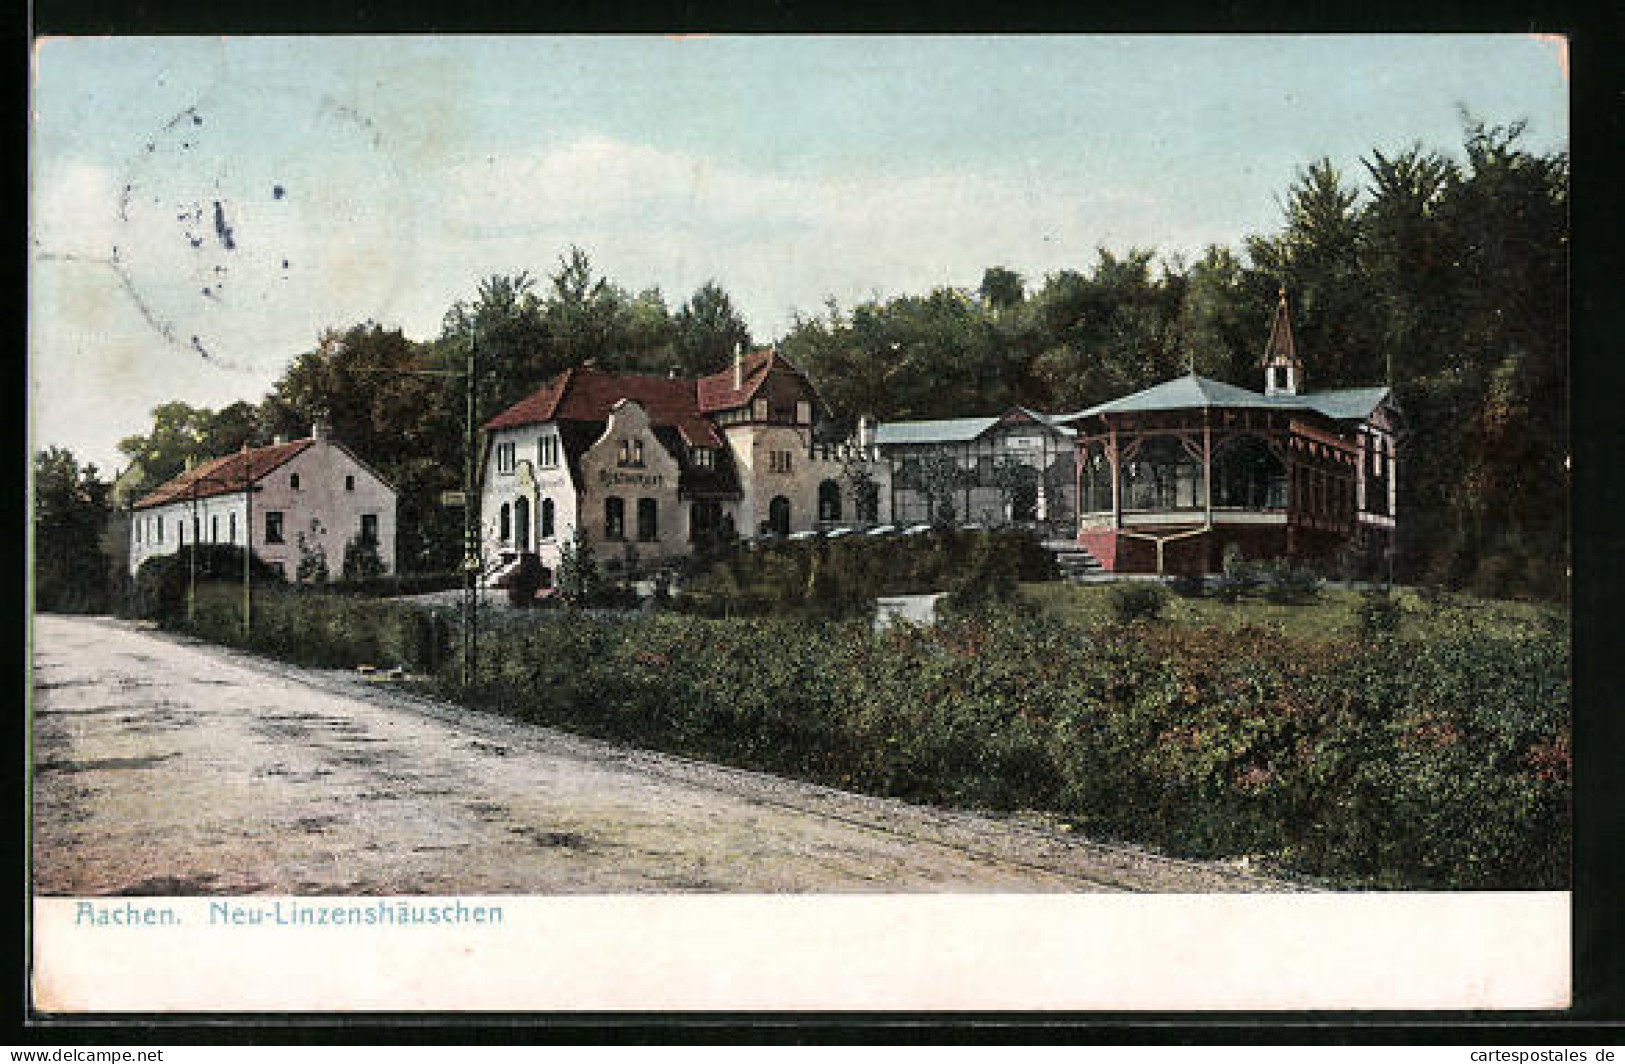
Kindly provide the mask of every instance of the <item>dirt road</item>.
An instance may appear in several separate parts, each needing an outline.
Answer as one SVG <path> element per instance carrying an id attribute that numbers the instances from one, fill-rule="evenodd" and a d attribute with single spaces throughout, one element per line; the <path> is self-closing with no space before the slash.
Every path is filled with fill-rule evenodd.
<path id="1" fill-rule="evenodd" d="M 1014 821 L 918 807 L 606 744 L 459 709 L 352 675 L 295 668 L 109 620 L 42 615 L 33 625 L 33 854 L 36 889 L 43 894 L 523 894 L 700 891 L 797 892 L 888 891 L 1221 891 L 1281 889 L 1281 885 L 1213 865 L 1168 860 L 1130 849 L 1102 846 Z"/>

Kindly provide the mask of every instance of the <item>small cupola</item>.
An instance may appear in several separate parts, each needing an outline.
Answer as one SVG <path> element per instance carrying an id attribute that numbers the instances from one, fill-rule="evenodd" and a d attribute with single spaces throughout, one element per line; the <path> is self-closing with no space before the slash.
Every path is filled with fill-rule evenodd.
<path id="1" fill-rule="evenodd" d="M 1304 382 L 1303 366 L 1296 352 L 1291 326 L 1286 290 L 1283 285 L 1279 290 L 1279 296 L 1264 356 L 1265 396 L 1298 395 L 1303 390 Z"/>

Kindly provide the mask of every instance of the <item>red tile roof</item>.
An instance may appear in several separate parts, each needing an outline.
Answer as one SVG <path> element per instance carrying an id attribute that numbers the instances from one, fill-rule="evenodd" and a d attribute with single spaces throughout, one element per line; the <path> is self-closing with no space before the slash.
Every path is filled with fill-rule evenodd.
<path id="1" fill-rule="evenodd" d="M 722 371 L 700 378 L 697 383 L 699 409 L 706 414 L 747 405 L 774 369 L 780 369 L 795 375 L 817 394 L 815 388 L 802 370 L 779 353 L 777 349 L 769 347 L 744 354 L 740 373 L 741 387 L 734 388 L 735 373 L 732 366 Z"/>
<path id="2" fill-rule="evenodd" d="M 178 501 L 187 501 L 243 491 L 248 484 L 256 482 L 312 445 L 313 438 L 253 449 L 211 460 L 180 474 L 133 504 L 135 509 L 143 509 Z"/>
<path id="3" fill-rule="evenodd" d="M 570 369 L 485 424 L 487 431 L 551 421 L 603 422 L 608 419 L 611 408 L 622 399 L 633 399 L 645 408 L 652 424 L 675 427 L 689 445 L 720 447 L 724 444 L 714 425 L 699 412 L 695 380 L 652 375 L 615 373 L 585 367 Z"/>

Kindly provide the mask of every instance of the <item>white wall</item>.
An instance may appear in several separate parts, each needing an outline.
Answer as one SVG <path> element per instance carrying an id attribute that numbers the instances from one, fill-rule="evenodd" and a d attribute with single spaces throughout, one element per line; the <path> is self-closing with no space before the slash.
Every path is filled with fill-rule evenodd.
<path id="1" fill-rule="evenodd" d="M 330 576 L 336 579 L 341 575 L 345 545 L 360 532 L 362 513 L 377 514 L 379 555 L 388 573 L 396 571 L 396 493 L 341 448 L 328 440 L 317 440 L 293 459 L 262 477 L 252 498 L 252 546 L 256 555 L 272 565 L 281 565 L 290 580 L 296 575 L 300 559 L 299 534 L 304 533 L 306 549 L 326 554 Z M 176 553 L 182 543 L 177 522 L 186 523 L 186 542 L 191 542 L 192 500 L 183 500 L 135 512 L 131 530 L 131 573 L 150 556 Z M 197 499 L 196 507 L 201 541 L 243 544 L 247 525 L 243 493 Z M 266 513 L 283 513 L 284 543 L 273 544 L 265 542 Z M 153 522 L 161 518 L 165 524 L 162 543 L 152 537 Z M 346 477 L 354 477 L 354 490 L 346 488 Z M 294 474 L 299 476 L 300 489 L 291 487 Z M 235 538 L 230 533 L 234 518 L 237 530 Z"/>

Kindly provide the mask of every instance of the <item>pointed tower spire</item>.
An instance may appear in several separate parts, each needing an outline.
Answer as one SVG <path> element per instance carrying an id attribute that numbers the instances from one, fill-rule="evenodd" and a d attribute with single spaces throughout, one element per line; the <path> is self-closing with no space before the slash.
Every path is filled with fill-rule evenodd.
<path id="1" fill-rule="evenodd" d="M 1283 284 L 1279 290 L 1279 297 L 1264 355 L 1265 391 L 1266 396 L 1300 394 L 1304 381 L 1303 365 L 1297 354 L 1291 326 L 1286 290 Z"/>

